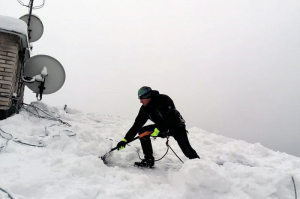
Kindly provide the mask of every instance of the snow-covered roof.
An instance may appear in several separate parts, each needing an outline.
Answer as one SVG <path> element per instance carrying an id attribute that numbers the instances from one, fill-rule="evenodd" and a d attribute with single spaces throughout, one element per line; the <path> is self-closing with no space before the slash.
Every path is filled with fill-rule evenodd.
<path id="1" fill-rule="evenodd" d="M 23 21 L 19 19 L 7 16 L 0 15 L 0 32 L 11 33 L 9 34 L 14 34 L 20 37 L 22 42 L 23 48 L 29 49 L 29 42 L 27 30 L 27 24 Z M 30 57 L 28 50 L 27 49 L 25 57 L 28 58 Z"/>
<path id="2" fill-rule="evenodd" d="M 1 30 L 5 30 L 9 32 L 21 34 L 27 36 L 27 24 L 23 21 L 19 19 L 11 17 L 0 15 L 0 28 Z"/>
<path id="3" fill-rule="evenodd" d="M 188 136 L 191 144 L 201 158 L 190 160 L 183 154 L 175 139 L 171 135 L 169 144 L 182 160 L 184 164 L 170 151 L 161 161 L 156 161 L 154 169 L 141 169 L 133 166 L 134 162 L 139 160 L 138 154 L 142 155 L 141 145 L 139 141 L 132 142 L 122 150 L 109 153 L 108 166 L 98 157 L 104 155 L 121 140 L 127 126 L 128 130 L 135 120 L 96 113 L 87 113 L 68 107 L 55 107 L 39 102 L 35 102 L 20 111 L 20 113 L 0 122 L 0 154 L 1 158 L 0 171 L 0 198 L 28 198 L 32 199 L 65 198 L 95 198 L 166 199 L 199 199 L 270 199 L 295 198 L 295 192 L 300 192 L 300 158 L 283 153 L 276 152 L 264 147 L 260 144 L 252 144 L 203 131 L 197 128 L 188 129 Z M 166 139 L 158 138 L 152 141 L 155 159 L 161 158 L 167 152 Z M 36 118 L 36 114 L 43 117 L 46 113 L 48 118 Z M 70 123 L 71 127 L 61 124 L 62 120 L 66 124 Z M 52 120 L 59 117 L 57 121 Z"/>

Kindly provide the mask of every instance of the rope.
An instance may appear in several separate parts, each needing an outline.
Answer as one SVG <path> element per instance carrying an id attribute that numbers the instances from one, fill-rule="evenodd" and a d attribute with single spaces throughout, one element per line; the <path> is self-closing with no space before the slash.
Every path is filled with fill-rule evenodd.
<path id="1" fill-rule="evenodd" d="M 159 161 L 163 159 L 166 155 L 167 154 L 170 147 L 168 147 L 166 153 L 159 159 L 154 161 Z"/>
<path id="2" fill-rule="evenodd" d="M 292 179 L 294 187 L 295 195 L 295 199 L 297 199 L 297 194 L 296 187 L 293 175 L 292 178 Z"/>
<path id="3" fill-rule="evenodd" d="M 170 146 L 169 147 L 172 151 L 182 163 L 184 163 L 174 151 Z"/>
<path id="4" fill-rule="evenodd" d="M 169 150 L 169 147 L 172 151 L 181 162 L 184 163 L 175 152 L 170 146 L 168 143 L 169 143 L 169 137 L 167 137 L 166 146 L 167 146 L 167 150 L 165 154 L 159 159 L 153 161 L 159 161 L 163 159 L 167 154 Z M 140 160 L 142 160 L 139 153 L 139 150 L 136 151 L 138 155 Z"/>
<path id="5" fill-rule="evenodd" d="M 153 161 L 159 161 L 165 157 L 168 152 L 169 148 L 168 146 L 166 153 L 159 159 Z M 140 160 L 142 160 L 142 158 L 140 156 L 138 148 L 137 151 L 136 151 L 138 155 Z"/>
<path id="6" fill-rule="evenodd" d="M 9 199 L 13 199 L 13 197 L 6 191 L 0 187 L 0 191 L 1 191 L 7 194 L 9 198 Z"/>

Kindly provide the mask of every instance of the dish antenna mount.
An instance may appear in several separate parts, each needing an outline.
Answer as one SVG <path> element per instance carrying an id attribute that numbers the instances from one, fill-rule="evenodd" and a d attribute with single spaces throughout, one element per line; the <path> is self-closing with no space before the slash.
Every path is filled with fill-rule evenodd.
<path id="1" fill-rule="evenodd" d="M 39 9 L 43 7 L 45 3 L 45 0 L 43 0 L 43 4 L 35 7 L 33 5 L 34 0 L 30 0 L 29 3 L 29 5 L 25 5 L 21 0 L 17 0 L 21 5 L 29 8 L 29 14 L 27 14 L 19 18 L 22 20 L 26 23 L 27 23 L 28 31 L 28 37 L 30 42 L 34 42 L 41 38 L 44 28 L 42 22 L 37 16 L 32 14 L 32 10 L 35 9 Z"/>
<path id="2" fill-rule="evenodd" d="M 38 100 L 42 100 L 42 94 L 51 94 L 59 90 L 63 85 L 65 81 L 65 72 L 63 66 L 54 58 L 50 56 L 46 55 L 36 55 L 28 60 L 25 64 L 24 69 L 24 76 L 22 76 L 22 81 L 25 82 L 26 86 L 30 89 L 35 93 Z"/>
<path id="3" fill-rule="evenodd" d="M 47 55 L 36 55 L 27 60 L 23 66 L 23 72 L 21 76 L 21 81 L 30 89 L 36 94 L 37 100 L 42 100 L 42 94 L 51 94 L 59 90 L 64 84 L 66 75 L 63 67 L 59 61 L 52 57 Z M 33 6 L 34 0 L 30 0 L 28 6 L 21 2 L 21 0 L 17 0 L 21 5 L 29 8 L 29 13 L 19 18 L 26 22 L 28 26 L 28 37 L 30 42 L 34 42 L 40 39 L 43 33 L 44 29 L 43 25 L 40 19 L 36 15 L 32 14 L 32 9 L 39 9 L 43 7 L 45 3 L 45 0 L 43 0 L 43 4 L 39 6 Z"/>

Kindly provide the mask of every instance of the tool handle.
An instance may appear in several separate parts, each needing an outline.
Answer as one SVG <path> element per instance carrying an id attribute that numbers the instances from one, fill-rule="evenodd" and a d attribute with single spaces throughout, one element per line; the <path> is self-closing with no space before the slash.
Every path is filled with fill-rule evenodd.
<path id="1" fill-rule="evenodd" d="M 143 133 L 138 136 L 140 138 L 141 138 L 148 135 L 152 134 L 152 132 L 151 131 L 147 131 Z"/>
<path id="2" fill-rule="evenodd" d="M 127 144 L 130 143 L 135 140 L 143 137 L 151 134 L 153 132 L 149 131 L 147 131 L 143 133 L 138 136 L 137 136 L 131 140 L 127 142 Z M 112 148 L 110 152 L 111 152 L 117 149 L 117 147 L 113 147 L 115 148 Z"/>
<path id="3" fill-rule="evenodd" d="M 139 136 L 136 137 L 131 140 L 127 142 L 127 144 L 130 143 L 135 140 L 139 138 Z M 117 149 L 117 145 L 116 147 L 113 148 L 109 151 L 111 152 Z"/>

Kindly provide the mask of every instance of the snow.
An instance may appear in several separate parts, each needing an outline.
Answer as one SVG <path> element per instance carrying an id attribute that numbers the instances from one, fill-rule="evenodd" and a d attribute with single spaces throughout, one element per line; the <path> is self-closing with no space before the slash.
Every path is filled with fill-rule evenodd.
<path id="1" fill-rule="evenodd" d="M 10 32 L 14 32 L 19 33 L 26 36 L 27 38 L 27 24 L 23 21 L 19 19 L 11 17 L 0 15 L 0 29 L 5 30 Z"/>
<path id="2" fill-rule="evenodd" d="M 55 107 L 39 102 L 33 102 L 35 106 L 71 125 L 70 127 L 57 121 L 38 118 L 23 109 L 20 113 L 0 122 L 0 198 L 4 199 L 9 198 L 8 193 L 15 199 L 91 199 L 95 198 L 124 199 L 148 199 L 152 198 L 163 199 L 253 199 L 295 199 L 295 192 L 292 177 L 295 181 L 297 193 L 300 193 L 300 159 L 290 155 L 270 150 L 258 143 L 252 144 L 203 131 L 197 128 L 188 129 L 191 144 L 198 153 L 202 159 L 189 160 L 183 155 L 175 140 L 171 137 L 169 143 L 172 148 L 184 162 L 183 165 L 170 149 L 168 153 L 161 161 L 156 162 L 155 169 L 141 169 L 133 167 L 133 163 L 139 160 L 137 150 L 142 157 L 140 142 L 136 140 L 123 150 L 112 152 L 108 158 L 109 165 L 105 165 L 98 156 L 102 156 L 121 140 L 134 121 L 130 119 L 96 113 L 86 113 L 70 108 Z M 156 160 L 162 157 L 167 149 L 165 144 L 166 140 L 158 138 L 152 141 Z M 45 147 L 34 147 L 22 144 L 17 141 L 30 144 Z M 33 108 L 28 107 L 28 111 L 36 113 Z M 46 115 L 39 111 L 40 114 Z"/>

